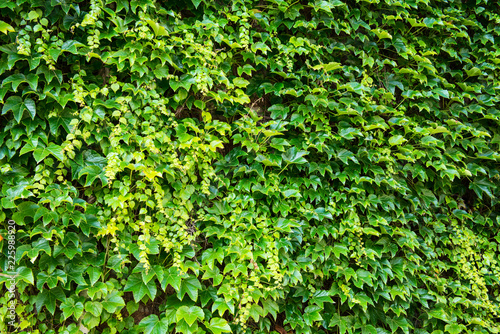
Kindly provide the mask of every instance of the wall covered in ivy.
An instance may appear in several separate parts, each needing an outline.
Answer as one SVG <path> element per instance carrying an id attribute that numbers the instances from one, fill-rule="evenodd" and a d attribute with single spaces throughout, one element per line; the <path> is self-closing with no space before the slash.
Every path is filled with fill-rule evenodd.
<path id="1" fill-rule="evenodd" d="M 370 333 L 498 333 L 500 329 L 500 187 L 500 5 L 494 0 L 324 0 L 213 1 L 119 0 L 16 0 L 0 2 L 0 229 L 2 255 L 0 259 L 0 332 L 5 333 L 103 333 L 108 334 L 219 333 Z"/>

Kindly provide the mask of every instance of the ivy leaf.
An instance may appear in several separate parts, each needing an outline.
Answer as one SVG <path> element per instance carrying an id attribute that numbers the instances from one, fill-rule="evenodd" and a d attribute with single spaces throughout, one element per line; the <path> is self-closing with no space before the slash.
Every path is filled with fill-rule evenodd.
<path id="1" fill-rule="evenodd" d="M 446 322 L 450 322 L 450 317 L 442 307 L 437 307 L 427 312 L 430 317 L 432 318 L 436 318 L 442 320 Z"/>
<path id="2" fill-rule="evenodd" d="M 221 273 L 220 275 L 220 271 L 218 267 L 214 267 L 214 268 L 206 270 L 202 278 L 202 279 L 206 280 L 207 279 L 213 279 L 213 284 L 214 286 L 218 286 L 222 281 L 224 276 Z"/>
<path id="3" fill-rule="evenodd" d="M 159 23 L 152 20 L 146 20 L 146 21 L 151 27 L 156 36 L 167 36 L 168 34 L 167 30 Z M 156 74 L 156 71 L 155 72 Z"/>
<path id="4" fill-rule="evenodd" d="M 49 273 L 43 272 L 39 272 L 37 276 L 37 287 L 40 291 L 42 289 L 45 283 L 46 283 L 49 289 L 55 288 L 59 280 L 60 281 L 64 284 L 65 282 L 66 284 L 67 277 L 66 273 L 59 269 Z"/>
<path id="5" fill-rule="evenodd" d="M 102 270 L 99 268 L 93 266 L 89 266 L 86 272 L 89 276 L 90 282 L 90 286 L 94 286 L 94 285 L 99 279 L 102 273 Z"/>
<path id="6" fill-rule="evenodd" d="M 182 277 L 180 273 L 177 268 L 173 267 L 171 267 L 166 271 L 164 272 L 164 276 L 161 285 L 164 291 L 167 285 L 171 285 L 176 291 L 180 291 L 180 289 Z"/>
<path id="7" fill-rule="evenodd" d="M 409 333 L 408 329 L 409 325 L 406 319 L 402 317 L 395 318 L 391 318 L 387 317 L 386 320 L 393 333 L 399 328 L 400 328 L 407 334 Z"/>
<path id="8" fill-rule="evenodd" d="M 350 160 L 356 163 L 358 163 L 358 161 L 352 152 L 348 150 L 344 149 L 343 149 L 339 151 L 337 157 L 345 164 L 349 164 L 348 160 Z"/>
<path id="9" fill-rule="evenodd" d="M 81 302 L 77 302 L 72 298 L 68 298 L 61 304 L 60 308 L 63 312 L 64 319 L 67 319 L 69 316 L 74 315 L 74 319 L 79 319 L 81 316 L 84 310 L 84 306 Z"/>
<path id="10" fill-rule="evenodd" d="M 207 328 L 210 329 L 211 332 L 215 334 L 219 334 L 227 332 L 231 332 L 231 329 L 229 325 L 226 320 L 221 318 L 216 317 L 211 319 L 210 324 L 206 324 Z"/>
<path id="11" fill-rule="evenodd" d="M 428 207 L 432 204 L 436 205 L 437 207 L 438 203 L 437 199 L 435 196 L 429 189 L 421 189 L 420 196 L 420 197 L 423 201 L 424 202 L 426 207 Z"/>
<path id="12" fill-rule="evenodd" d="M 142 333 L 147 334 L 161 334 L 168 333 L 169 322 L 166 317 L 160 320 L 157 315 L 153 314 L 142 319 L 138 326 Z"/>
<path id="13" fill-rule="evenodd" d="M 236 77 L 238 78 L 233 79 L 233 84 L 237 87 L 243 88 L 247 86 L 248 86 L 249 83 L 250 82 L 240 77 Z"/>
<path id="14" fill-rule="evenodd" d="M 187 185 L 187 186 L 183 188 L 180 192 L 180 198 L 184 200 L 184 201 L 188 201 L 191 196 L 195 191 L 195 187 L 192 185 Z"/>
<path id="15" fill-rule="evenodd" d="M 78 53 L 77 48 L 77 47 L 81 47 L 86 45 L 74 40 L 67 40 L 62 44 L 61 49 L 63 51 L 67 51 L 71 53 L 76 54 Z"/>
<path id="16" fill-rule="evenodd" d="M 119 296 L 119 292 L 117 290 L 113 290 L 110 294 L 106 295 L 106 297 L 104 301 L 102 301 L 102 305 L 105 310 L 109 313 L 114 313 L 118 310 L 125 306 L 125 302 L 121 296 Z"/>
<path id="17" fill-rule="evenodd" d="M 180 288 L 177 294 L 178 299 L 182 299 L 186 293 L 188 294 L 190 298 L 194 301 L 196 301 L 198 296 L 198 290 L 201 290 L 201 285 L 198 279 L 194 276 L 191 275 L 187 278 L 182 280 L 181 283 Z"/>
<path id="18" fill-rule="evenodd" d="M 302 157 L 308 154 L 308 152 L 306 151 L 298 151 L 296 147 L 294 145 L 293 147 L 289 149 L 284 153 L 282 155 L 283 160 L 288 164 L 302 164 L 307 163 L 307 160 Z"/>
<path id="19" fill-rule="evenodd" d="M 18 267 L 16 270 L 17 282 L 21 281 L 21 280 L 25 282 L 33 285 L 34 283 L 34 278 L 32 270 L 26 267 Z"/>
<path id="20" fill-rule="evenodd" d="M 33 155 L 35 159 L 38 163 L 44 159 L 49 155 L 53 155 L 55 157 L 60 161 L 63 161 L 64 157 L 63 151 L 62 147 L 59 146 L 53 143 L 50 143 L 47 147 L 43 148 L 44 147 L 39 147 L 34 150 L 34 154 Z"/>
<path id="21" fill-rule="evenodd" d="M 400 135 L 395 135 L 397 136 L 393 136 L 389 139 L 389 143 L 391 146 L 400 145 L 406 141 L 407 141 L 404 137 Z"/>
<path id="22" fill-rule="evenodd" d="M 71 122 L 74 118 L 70 113 L 66 111 L 59 114 L 57 116 L 48 118 L 48 120 L 51 132 L 54 135 L 56 135 L 58 130 L 61 126 L 65 129 L 67 133 L 70 133 L 73 129 L 73 125 L 72 127 Z"/>
<path id="23" fill-rule="evenodd" d="M 26 78 L 25 75 L 21 74 L 17 73 L 19 74 L 14 74 L 6 78 L 2 81 L 2 86 L 4 86 L 9 83 L 13 84 L 12 85 L 12 88 L 16 93 L 18 88 L 21 83 L 26 82 Z"/>
<path id="24" fill-rule="evenodd" d="M 94 182 L 96 178 L 98 178 L 102 181 L 104 186 L 107 182 L 107 180 L 105 176 L 105 172 L 102 167 L 96 166 L 86 166 L 79 171 L 78 178 L 82 176 L 86 175 L 86 177 L 84 186 L 86 187 L 91 186 Z"/>
<path id="25" fill-rule="evenodd" d="M 376 328 L 374 326 L 370 325 L 367 325 L 362 327 L 362 334 L 376 334 L 378 333 Z"/>
<path id="26" fill-rule="evenodd" d="M 7 99 L 2 109 L 2 115 L 6 114 L 7 112 L 11 110 L 13 112 L 15 121 L 19 123 L 22 117 L 24 110 L 24 106 L 22 98 L 18 96 L 12 96 Z"/>
<path id="27" fill-rule="evenodd" d="M 490 198 L 494 198 L 493 192 L 490 190 L 496 188 L 495 184 L 494 184 L 487 179 L 485 178 L 481 178 L 483 179 L 475 180 L 469 184 L 469 188 L 473 190 L 481 200 L 482 198 L 483 193 L 487 194 Z"/>
<path id="28" fill-rule="evenodd" d="M 450 98 L 450 96 L 449 91 L 444 89 L 440 89 L 436 88 L 436 89 L 431 90 L 436 93 L 440 96 L 444 98 Z"/>
<path id="29" fill-rule="evenodd" d="M 378 29 L 372 29 L 371 31 L 375 33 L 378 37 L 380 39 L 386 39 L 384 38 L 392 39 L 392 36 L 388 31 L 377 28 Z"/>
<path id="30" fill-rule="evenodd" d="M 330 293 L 327 291 L 323 290 L 319 290 L 315 292 L 310 299 L 312 303 L 318 305 L 323 308 L 323 304 L 326 303 L 333 303 L 333 301 L 330 296 Z"/>
<path id="31" fill-rule="evenodd" d="M 96 317 L 100 317 L 103 307 L 101 303 L 97 301 L 89 301 L 85 303 L 85 311 L 89 312 L 90 313 Z"/>
<path id="32" fill-rule="evenodd" d="M 343 68 L 343 65 L 341 63 L 333 62 L 329 62 L 331 63 L 324 64 L 324 66 L 323 67 L 326 72 L 333 71 L 337 69 L 339 69 Z"/>
<path id="33" fill-rule="evenodd" d="M 147 284 L 143 282 L 142 276 L 140 273 L 130 275 L 125 286 L 124 291 L 133 291 L 134 301 L 139 302 L 146 294 L 152 301 L 156 295 L 157 291 L 155 282 L 153 281 L 148 282 Z"/>
<path id="34" fill-rule="evenodd" d="M 481 75 L 481 70 L 479 68 L 475 67 L 472 68 L 468 70 L 466 70 L 466 72 L 467 76 L 472 77 Z"/>
<path id="35" fill-rule="evenodd" d="M 61 287 L 58 287 L 51 289 L 44 290 L 37 295 L 36 300 L 36 306 L 37 312 L 41 311 L 42 306 L 45 306 L 49 312 L 53 315 L 55 311 L 56 305 L 56 301 L 65 301 L 66 297 Z"/>
<path id="36" fill-rule="evenodd" d="M 169 73 L 168 72 L 168 67 L 159 65 L 154 71 L 155 76 L 159 79 L 162 79 L 167 77 Z"/>
<path id="37" fill-rule="evenodd" d="M 44 149 L 47 151 L 52 155 L 58 159 L 59 161 L 63 161 L 64 160 L 64 156 L 62 147 L 53 143 L 51 143 Z"/>
<path id="38" fill-rule="evenodd" d="M 275 320 L 279 311 L 279 307 L 277 303 L 271 299 L 267 299 L 262 301 L 263 306 L 263 310 L 265 314 L 271 314 Z"/>
<path id="39" fill-rule="evenodd" d="M 190 307 L 186 306 L 182 306 L 177 310 L 176 315 L 177 321 L 184 319 L 189 326 L 190 326 L 198 319 L 203 319 L 204 317 L 204 313 L 202 309 L 200 307 L 196 306 L 192 306 Z"/>
<path id="40" fill-rule="evenodd" d="M 36 114 L 36 107 L 35 102 L 31 99 L 27 98 L 24 102 L 25 105 L 30 114 L 33 120 Z"/>
<path id="41" fill-rule="evenodd" d="M 387 90 L 393 94 L 395 94 L 395 88 L 397 87 L 402 91 L 404 91 L 404 85 L 398 80 L 394 74 L 392 74 L 387 77 L 387 81 L 386 86 Z"/>
<path id="42" fill-rule="evenodd" d="M 0 21 L 0 31 L 5 34 L 8 34 L 8 32 L 15 32 L 14 28 L 10 25 L 3 21 Z"/>
<path id="43" fill-rule="evenodd" d="M 345 128 L 340 130 L 339 135 L 344 138 L 346 139 L 351 140 L 355 138 L 354 135 L 362 135 L 359 130 L 351 127 L 347 128 Z"/>
<path id="44" fill-rule="evenodd" d="M 87 268 L 86 266 L 80 265 L 70 264 L 66 267 L 66 271 L 68 276 L 68 282 L 74 282 L 79 285 L 86 285 L 87 283 L 83 277 L 83 274 Z"/>
<path id="45" fill-rule="evenodd" d="M 462 324 L 447 324 L 445 327 L 445 331 L 451 334 L 458 334 L 465 330 L 466 330 L 466 326 Z"/>

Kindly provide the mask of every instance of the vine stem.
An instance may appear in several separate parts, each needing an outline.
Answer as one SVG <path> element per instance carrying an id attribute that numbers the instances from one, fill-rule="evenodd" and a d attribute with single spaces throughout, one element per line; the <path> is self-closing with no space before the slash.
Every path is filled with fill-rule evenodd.
<path id="1" fill-rule="evenodd" d="M 278 173 L 278 177 L 289 165 L 289 163 L 287 163 L 285 167 Z"/>
<path id="2" fill-rule="evenodd" d="M 105 260 L 103 266 L 102 282 L 104 283 L 105 282 L 105 278 L 106 268 L 108 257 L 109 251 L 110 237 L 108 233 L 107 238 L 107 242 L 106 249 Z"/>

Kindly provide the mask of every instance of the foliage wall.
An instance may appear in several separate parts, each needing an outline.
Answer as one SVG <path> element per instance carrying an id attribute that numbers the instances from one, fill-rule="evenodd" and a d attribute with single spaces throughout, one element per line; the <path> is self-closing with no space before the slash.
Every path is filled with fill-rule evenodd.
<path id="1" fill-rule="evenodd" d="M 500 7 L 496 0 L 417 0 L 239 1 L 93 0 L 16 0 L 0 2 L 0 160 L 2 259 L 1 332 L 32 333 L 217 333 L 497 333 L 500 329 L 499 265 L 500 243 L 499 195 Z M 10 320 L 8 289 L 13 268 L 17 274 L 15 290 L 15 322 Z M 8 234 L 9 220 L 15 221 L 16 234 Z M 15 254 L 15 265 L 8 263 L 8 254 Z"/>

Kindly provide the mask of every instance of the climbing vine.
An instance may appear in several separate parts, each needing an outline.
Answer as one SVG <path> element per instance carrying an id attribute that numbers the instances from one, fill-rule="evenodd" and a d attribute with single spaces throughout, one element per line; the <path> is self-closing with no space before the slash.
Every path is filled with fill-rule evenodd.
<path id="1" fill-rule="evenodd" d="M 293 1 L 39 0 L 17 0 L 0 2 L 0 228 L 2 255 L 0 262 L 0 331 L 20 333 L 251 333 L 498 333 L 500 320 L 499 113 L 499 72 L 500 8 L 496 1 L 366 0 Z"/>

